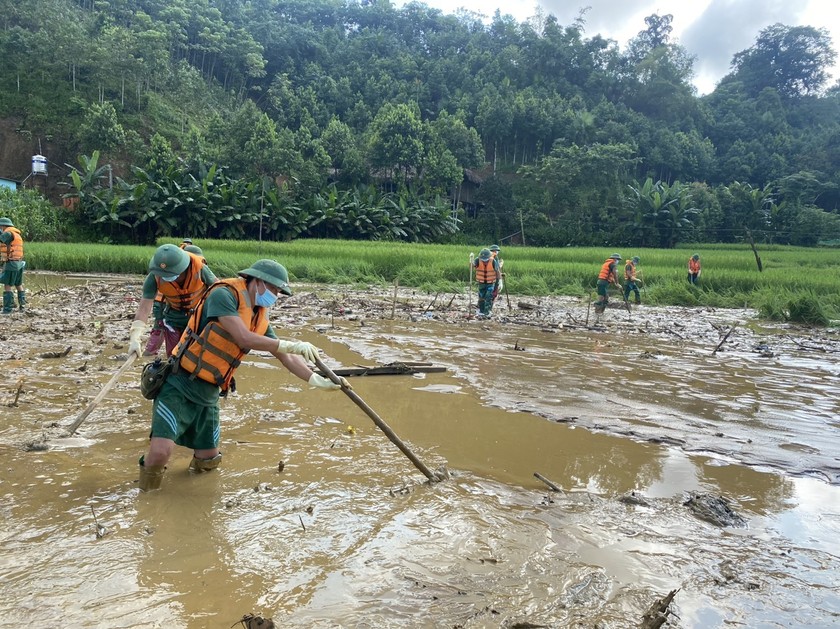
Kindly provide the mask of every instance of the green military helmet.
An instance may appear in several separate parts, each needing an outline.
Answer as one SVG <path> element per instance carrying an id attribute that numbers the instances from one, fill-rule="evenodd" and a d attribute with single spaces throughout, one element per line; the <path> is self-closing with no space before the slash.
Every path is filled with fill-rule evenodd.
<path id="1" fill-rule="evenodd" d="M 492 252 L 498 252 L 500 251 L 500 247 L 498 245 L 494 244 L 489 247 L 489 250 Z"/>
<path id="2" fill-rule="evenodd" d="M 200 247 L 191 244 L 184 247 L 184 251 L 192 253 L 196 255 L 204 257 L 203 256 L 203 252 Z"/>
<path id="3" fill-rule="evenodd" d="M 639 264 L 640 262 L 640 257 L 638 256 L 634 256 L 631 260 L 633 264 Z"/>
<path id="4" fill-rule="evenodd" d="M 180 275 L 189 266 L 190 258 L 184 251 L 175 245 L 169 244 L 159 246 L 149 264 L 149 272 L 159 276 L 165 276 Z"/>
<path id="5" fill-rule="evenodd" d="M 692 255 L 692 259 L 695 260 L 695 261 L 700 259 L 700 258 L 699 254 L 696 253 Z"/>
<path id="6" fill-rule="evenodd" d="M 486 248 L 483 248 L 479 253 L 479 259 L 483 261 L 488 261 L 491 257 L 491 253 L 490 249 Z"/>
<path id="7" fill-rule="evenodd" d="M 285 267 L 273 260 L 267 259 L 262 259 L 257 261 L 248 268 L 238 272 L 238 275 L 248 277 L 254 277 L 262 280 L 276 287 L 282 292 L 287 295 L 292 295 L 292 291 L 289 285 L 288 279 L 288 273 Z"/>
<path id="8" fill-rule="evenodd" d="M 192 242 L 191 238 L 183 238 L 181 244 L 188 245 L 189 245 L 193 244 L 193 240 Z"/>
<path id="9" fill-rule="evenodd" d="M 0 227 L 12 227 L 14 226 L 12 220 L 7 217 L 3 217 L 1 218 L 0 219 Z"/>
<path id="10" fill-rule="evenodd" d="M 618 253 L 614 253 L 608 258 L 616 260 L 621 260 L 622 258 L 622 256 Z"/>

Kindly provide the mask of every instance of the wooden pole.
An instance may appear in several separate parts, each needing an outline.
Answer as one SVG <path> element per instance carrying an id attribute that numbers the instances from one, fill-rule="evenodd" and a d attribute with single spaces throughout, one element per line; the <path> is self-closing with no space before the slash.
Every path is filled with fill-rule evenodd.
<path id="1" fill-rule="evenodd" d="M 539 473 L 535 471 L 534 476 L 545 484 L 554 491 L 562 493 L 564 491 L 560 487 Z"/>
<path id="2" fill-rule="evenodd" d="M 586 322 L 586 327 L 590 326 L 589 325 L 589 317 L 592 300 L 592 291 L 590 291 L 589 294 L 587 309 Z"/>
<path id="3" fill-rule="evenodd" d="M 473 276 L 474 254 L 470 252 L 469 261 L 469 281 L 468 304 L 468 310 L 467 317 L 470 318 L 472 314 L 472 305 L 471 301 L 472 295 L 472 280 Z"/>
<path id="4" fill-rule="evenodd" d="M 136 353 L 132 352 L 128 357 L 124 363 L 97 395 L 79 415 L 69 428 L 65 436 L 69 437 L 73 435 L 80 425 L 105 397 L 113 387 L 124 372 L 132 366 L 137 357 Z"/>
<path id="5" fill-rule="evenodd" d="M 395 307 L 397 295 L 399 284 L 399 279 L 395 277 L 394 289 L 392 301 L 391 319 L 395 319 Z"/>
<path id="6" fill-rule="evenodd" d="M 508 310 L 509 311 L 511 310 L 511 306 L 507 284 L 504 274 L 502 274 L 502 278 L 501 280 L 504 290 L 506 298 Z M 500 265 L 500 275 L 501 273 L 501 268 L 505 262 L 501 260 Z"/>
<path id="7" fill-rule="evenodd" d="M 343 391 L 352 401 L 364 411 L 385 434 L 409 459 L 427 478 L 432 483 L 437 482 L 443 479 L 442 475 L 434 473 L 419 460 L 409 448 L 405 445 L 388 425 L 353 390 L 342 385 L 339 378 L 320 358 L 316 358 L 315 362 L 319 370 L 326 375 L 333 383 L 341 385 Z"/>

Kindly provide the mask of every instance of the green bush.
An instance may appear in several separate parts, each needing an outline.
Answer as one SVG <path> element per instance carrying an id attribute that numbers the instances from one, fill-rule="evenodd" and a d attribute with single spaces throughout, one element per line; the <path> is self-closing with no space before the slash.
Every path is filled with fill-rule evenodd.
<path id="1" fill-rule="evenodd" d="M 64 240 L 68 232 L 69 221 L 67 211 L 52 204 L 35 191 L 25 189 L 14 191 L 7 188 L 0 188 L 0 216 L 8 217 L 21 232 L 25 241 L 31 240 L 44 241 L 59 241 Z"/>

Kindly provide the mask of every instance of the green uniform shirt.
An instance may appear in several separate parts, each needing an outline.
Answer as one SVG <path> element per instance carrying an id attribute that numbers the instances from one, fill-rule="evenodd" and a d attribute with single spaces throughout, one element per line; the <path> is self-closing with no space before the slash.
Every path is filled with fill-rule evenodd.
<path id="1" fill-rule="evenodd" d="M 171 376 L 166 380 L 182 393 L 190 401 L 203 406 L 212 406 L 218 404 L 220 388 L 214 384 L 195 378 L 191 379 L 189 373 L 181 370 Z M 206 300 L 199 326 L 199 333 L 203 330 L 207 323 L 225 316 L 239 316 L 235 296 L 230 288 L 216 288 L 209 294 Z M 277 338 L 270 324 L 264 335 L 270 338 Z"/>
<path id="2" fill-rule="evenodd" d="M 176 330 L 181 330 L 185 329 L 189 318 L 189 313 L 165 305 L 163 320 Z M 154 300 L 157 294 L 157 290 L 156 275 L 149 273 L 144 282 L 142 292 L 142 298 Z M 203 283 L 208 286 L 217 281 L 216 277 L 206 264 L 201 270 L 200 276 Z"/>

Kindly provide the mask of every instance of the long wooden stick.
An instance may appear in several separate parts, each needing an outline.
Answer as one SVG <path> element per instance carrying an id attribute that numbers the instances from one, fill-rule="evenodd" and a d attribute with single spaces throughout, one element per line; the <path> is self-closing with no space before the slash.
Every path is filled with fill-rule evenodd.
<path id="1" fill-rule="evenodd" d="M 124 363 L 97 395 L 80 414 L 69 428 L 66 437 L 72 436 L 81 424 L 96 407 L 102 401 L 125 371 L 131 367 L 137 358 L 137 354 L 132 352 L 128 357 Z"/>
<path id="2" fill-rule="evenodd" d="M 467 318 L 470 318 L 472 315 L 472 280 L 473 276 L 474 254 L 470 252 L 469 259 L 469 281 L 468 304 L 468 309 Z"/>
<path id="3" fill-rule="evenodd" d="M 364 411 L 385 434 L 409 459 L 428 479 L 432 483 L 442 480 L 441 475 L 434 473 L 420 461 L 416 455 L 405 445 L 388 425 L 352 389 L 349 389 L 342 385 L 342 391 L 358 406 Z M 333 383 L 341 385 L 341 381 L 331 369 L 318 357 L 315 362 L 320 371 L 328 376 Z"/>
<path id="4" fill-rule="evenodd" d="M 717 345 L 712 352 L 713 356 L 720 349 L 734 330 L 736 326 L 734 325 L 730 327 L 730 328 Z"/>
<path id="5" fill-rule="evenodd" d="M 543 482 L 550 488 L 554 491 L 557 492 L 563 493 L 563 489 L 539 473 L 535 471 L 534 476 Z"/>

